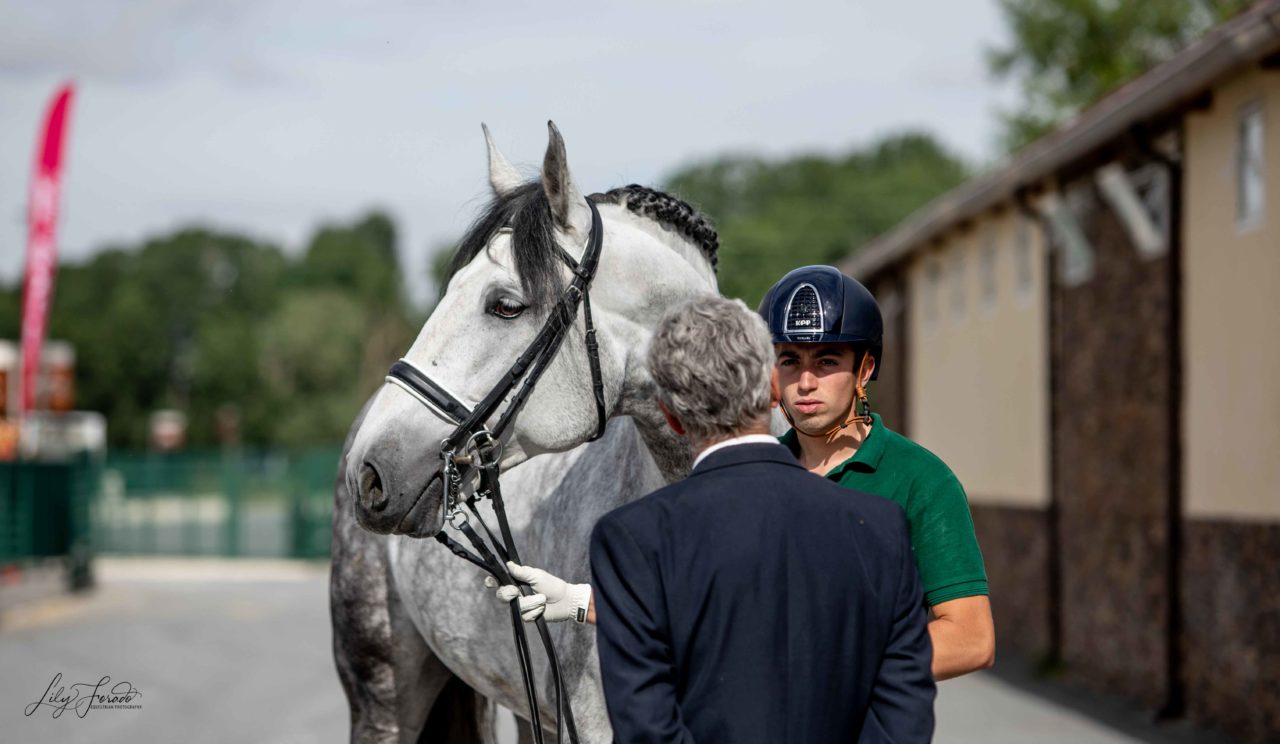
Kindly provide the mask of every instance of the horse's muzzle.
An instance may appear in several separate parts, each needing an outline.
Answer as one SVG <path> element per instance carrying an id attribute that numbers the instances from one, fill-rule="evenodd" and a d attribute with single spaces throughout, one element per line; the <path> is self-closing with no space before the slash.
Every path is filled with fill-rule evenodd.
<path id="1" fill-rule="evenodd" d="M 348 487 L 354 495 L 354 508 L 357 522 L 365 529 L 378 534 L 402 534 L 414 537 L 430 537 L 438 532 L 443 523 L 442 504 L 443 492 L 440 472 L 429 475 L 425 486 L 414 490 L 411 485 L 415 479 L 405 477 L 376 456 L 363 460 L 355 471 L 348 476 Z"/>
<path id="2" fill-rule="evenodd" d="M 420 538 L 432 537 L 442 529 L 444 520 L 443 497 L 443 480 L 441 474 L 437 473 L 431 479 L 407 512 L 396 526 L 393 532 L 411 537 Z"/>

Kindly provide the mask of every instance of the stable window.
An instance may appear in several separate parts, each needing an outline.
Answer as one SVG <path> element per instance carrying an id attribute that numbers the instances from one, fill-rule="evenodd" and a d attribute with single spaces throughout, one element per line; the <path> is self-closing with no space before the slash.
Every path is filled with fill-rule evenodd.
<path id="1" fill-rule="evenodd" d="M 1255 102 L 1242 109 L 1239 120 L 1236 158 L 1237 216 L 1237 226 L 1241 229 L 1250 229 L 1260 224 L 1263 215 L 1265 194 L 1263 109 L 1259 102 Z"/>
<path id="2" fill-rule="evenodd" d="M 953 316 L 956 320 L 964 319 L 966 302 L 965 297 L 964 254 L 963 246 L 958 245 L 953 248 L 953 253 L 951 269 L 951 308 Z"/>
<path id="3" fill-rule="evenodd" d="M 1016 287 L 1019 300 L 1025 303 L 1031 299 L 1033 284 L 1033 245 L 1032 222 L 1026 215 L 1020 214 L 1016 221 L 1015 249 L 1016 265 Z"/>
<path id="4" fill-rule="evenodd" d="M 981 295 L 984 308 L 989 310 L 995 307 L 997 299 L 997 234 L 995 228 L 989 226 L 982 233 L 980 253 L 980 277 Z"/>
<path id="5" fill-rule="evenodd" d="M 942 268 L 937 260 L 929 260 L 926 270 L 925 287 L 922 298 L 923 304 L 923 311 L 924 327 L 926 331 L 932 331 L 937 324 L 939 309 L 939 295 L 941 291 L 942 275 Z"/>

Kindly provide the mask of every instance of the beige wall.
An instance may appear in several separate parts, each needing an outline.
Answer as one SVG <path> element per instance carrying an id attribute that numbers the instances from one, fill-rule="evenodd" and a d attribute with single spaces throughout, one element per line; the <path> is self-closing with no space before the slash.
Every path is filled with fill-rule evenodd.
<path id="1" fill-rule="evenodd" d="M 1045 316 L 1045 258 L 1042 232 L 1030 221 L 1019 227 L 1022 218 L 1012 207 L 983 216 L 974 226 L 949 236 L 940 247 L 916 252 L 908 265 L 909 299 L 908 405 L 911 437 L 942 457 L 958 475 L 973 502 L 1041 507 L 1049 504 L 1048 469 L 1047 323 Z M 990 305 L 984 300 L 983 243 L 994 239 L 995 295 Z M 1018 235 L 1029 241 L 1030 289 L 1018 289 Z M 940 281 L 933 287 L 929 267 L 941 266 Z M 962 257 L 962 277 L 958 286 L 954 272 L 957 256 Z M 954 290 L 963 287 L 962 302 L 957 305 Z M 936 307 L 936 318 L 930 321 L 930 305 Z"/>
<path id="2" fill-rule="evenodd" d="M 1192 516 L 1280 520 L 1280 73 L 1253 71 L 1215 88 L 1210 109 L 1187 116 L 1184 191 L 1184 266 L 1183 270 L 1185 394 L 1184 433 L 1185 512 Z M 1263 106 L 1265 204 L 1260 224 L 1246 231 L 1236 226 L 1236 141 L 1240 112 L 1254 101 Z"/>

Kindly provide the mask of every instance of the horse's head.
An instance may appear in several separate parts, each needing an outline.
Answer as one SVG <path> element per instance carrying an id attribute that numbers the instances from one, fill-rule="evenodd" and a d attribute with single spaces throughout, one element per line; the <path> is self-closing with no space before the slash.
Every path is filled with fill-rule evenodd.
<path id="1" fill-rule="evenodd" d="M 497 386 L 512 364 L 542 330 L 573 276 L 564 255 L 580 260 L 591 232 L 592 211 L 570 177 L 563 140 L 553 124 L 540 180 L 525 183 L 500 153 L 485 130 L 493 201 L 467 232 L 454 256 L 444 295 L 404 358 L 462 403 L 472 408 Z M 604 226 L 599 266 L 589 289 L 607 416 L 634 413 L 633 405 L 649 400 L 651 384 L 642 359 L 648 332 L 669 303 L 700 292 L 714 292 L 715 233 L 703 218 L 686 204 L 663 193 L 632 186 L 593 196 Z M 441 446 L 456 426 L 397 384 L 384 384 L 374 396 L 349 450 L 346 471 L 360 524 L 375 532 L 427 537 L 438 531 L 444 521 Z M 503 437 L 502 466 L 509 467 L 540 453 L 568 450 L 589 440 L 597 428 L 597 412 L 585 341 L 583 313 L 580 307 L 563 344 Z M 511 403 L 508 395 L 490 420 L 491 426 Z"/>

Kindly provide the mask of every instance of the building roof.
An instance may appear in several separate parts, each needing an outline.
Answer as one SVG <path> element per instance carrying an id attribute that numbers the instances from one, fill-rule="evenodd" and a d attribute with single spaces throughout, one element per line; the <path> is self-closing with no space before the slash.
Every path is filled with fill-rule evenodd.
<path id="1" fill-rule="evenodd" d="M 1112 92 L 1048 135 L 1032 143 L 987 171 L 928 203 L 886 233 L 864 244 L 839 266 L 850 275 L 864 279 L 898 261 L 946 231 L 988 209 L 1013 198 L 1019 190 L 1041 183 L 1061 168 L 1085 156 L 1136 126 L 1195 99 L 1221 78 L 1280 49 L 1280 0 L 1262 0 L 1235 18 L 1220 25 L 1166 61 Z"/>

